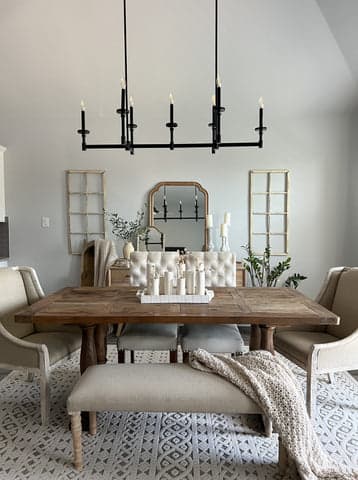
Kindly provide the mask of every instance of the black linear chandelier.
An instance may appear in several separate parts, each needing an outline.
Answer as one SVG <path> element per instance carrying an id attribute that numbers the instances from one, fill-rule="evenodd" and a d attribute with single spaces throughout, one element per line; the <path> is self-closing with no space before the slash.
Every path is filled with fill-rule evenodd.
<path id="1" fill-rule="evenodd" d="M 83 101 L 81 103 L 81 128 L 77 132 L 82 136 L 82 150 L 95 149 L 123 149 L 128 151 L 133 155 L 135 149 L 168 149 L 173 150 L 176 148 L 210 148 L 213 154 L 221 147 L 254 147 L 263 148 L 263 135 L 266 128 L 263 124 L 263 101 L 261 97 L 259 100 L 259 126 L 254 129 L 258 132 L 258 141 L 254 142 L 221 142 L 221 117 L 225 109 L 221 104 L 221 83 L 218 74 L 218 0 L 215 0 L 215 94 L 212 98 L 212 121 L 207 125 L 211 128 L 212 134 L 212 142 L 175 143 L 174 138 L 174 130 L 179 126 L 174 120 L 174 101 L 171 93 L 169 97 L 170 102 L 169 115 L 169 121 L 166 125 L 170 132 L 168 143 L 134 143 L 134 129 L 138 127 L 134 122 L 134 105 L 132 97 L 128 97 L 128 73 L 127 50 L 127 23 L 126 0 L 123 0 L 123 14 L 124 54 L 124 73 L 125 77 L 121 82 L 121 107 L 115 111 L 121 117 L 121 142 L 118 144 L 87 144 L 86 137 L 90 132 L 85 125 L 85 107 Z"/>

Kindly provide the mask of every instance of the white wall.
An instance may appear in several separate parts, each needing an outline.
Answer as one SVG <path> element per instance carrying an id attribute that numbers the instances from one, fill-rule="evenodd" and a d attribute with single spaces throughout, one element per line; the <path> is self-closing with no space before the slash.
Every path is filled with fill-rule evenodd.
<path id="1" fill-rule="evenodd" d="M 103 168 L 107 171 L 107 207 L 131 218 L 142 205 L 151 187 L 161 180 L 197 180 L 208 190 L 210 207 L 218 226 L 225 211 L 232 211 L 231 246 L 241 258 L 243 253 L 240 246 L 248 242 L 248 170 L 262 168 L 288 168 L 291 173 L 290 248 L 295 270 L 309 275 L 302 290 L 314 296 L 328 267 L 346 262 L 347 254 L 344 245 L 348 223 L 346 186 L 349 173 L 349 118 L 347 111 L 354 85 L 343 57 L 315 2 L 311 0 L 228 0 L 222 1 L 220 74 L 223 84 L 223 101 L 227 108 L 223 122 L 224 140 L 255 140 L 253 129 L 257 123 L 257 98 L 262 95 L 265 100 L 265 121 L 268 127 L 264 149 L 225 149 L 213 155 L 208 151 L 137 151 L 134 156 L 116 150 L 80 152 L 80 137 L 75 133 L 79 126 L 79 103 L 82 97 L 86 102 L 90 142 L 116 142 L 119 138 L 119 122 L 114 110 L 118 107 L 122 69 L 121 2 L 88 0 L 49 2 L 45 0 L 2 0 L 0 8 L 0 56 L 2 60 L 0 128 L 0 141 L 7 146 L 6 179 L 6 203 L 10 220 L 11 264 L 27 264 L 36 267 L 46 291 L 79 282 L 79 258 L 68 254 L 66 232 L 65 169 Z M 213 90 L 213 3 L 206 0 L 152 0 L 132 0 L 128 6 L 129 50 L 129 85 L 136 104 L 137 141 L 167 141 L 168 93 L 172 91 L 175 98 L 178 142 L 209 139 L 210 101 Z M 41 215 L 51 217 L 50 229 L 41 229 Z"/>

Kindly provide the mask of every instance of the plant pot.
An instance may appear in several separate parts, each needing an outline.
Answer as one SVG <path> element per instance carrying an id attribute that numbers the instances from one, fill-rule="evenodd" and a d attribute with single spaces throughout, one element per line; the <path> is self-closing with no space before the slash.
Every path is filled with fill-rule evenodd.
<path id="1" fill-rule="evenodd" d="M 135 251 L 133 244 L 129 241 L 130 242 L 125 242 L 124 246 L 123 247 L 123 257 L 129 261 L 130 259 L 130 254 Z"/>

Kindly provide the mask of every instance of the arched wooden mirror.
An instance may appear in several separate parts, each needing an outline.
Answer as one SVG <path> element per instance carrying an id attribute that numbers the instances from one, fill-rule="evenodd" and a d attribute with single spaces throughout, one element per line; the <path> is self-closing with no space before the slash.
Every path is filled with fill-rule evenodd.
<path id="1" fill-rule="evenodd" d="M 159 182 L 149 193 L 148 205 L 149 211 L 149 224 L 156 227 L 165 234 L 165 248 L 167 251 L 180 249 L 179 250 L 197 251 L 206 250 L 207 243 L 206 226 L 206 216 L 208 212 L 208 192 L 197 182 L 168 182 Z"/>

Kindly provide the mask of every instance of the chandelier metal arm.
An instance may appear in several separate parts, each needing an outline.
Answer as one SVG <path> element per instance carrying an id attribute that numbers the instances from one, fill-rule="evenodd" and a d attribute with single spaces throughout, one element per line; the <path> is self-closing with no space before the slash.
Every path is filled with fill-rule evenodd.
<path id="1" fill-rule="evenodd" d="M 81 135 L 82 141 L 82 150 L 85 151 L 91 149 L 123 149 L 128 151 L 133 155 L 135 149 L 168 149 L 173 150 L 176 148 L 211 148 L 213 155 L 219 148 L 250 147 L 263 148 L 263 135 L 266 129 L 263 123 L 263 102 L 260 98 L 259 117 L 259 126 L 254 129 L 258 132 L 258 142 L 221 142 L 221 117 L 225 109 L 221 104 L 221 84 L 218 72 L 219 65 L 218 58 L 218 0 L 215 0 L 215 91 L 215 95 L 213 99 L 212 114 L 212 122 L 208 124 L 212 131 L 212 143 L 206 142 L 182 143 L 175 143 L 174 138 L 174 132 L 178 125 L 174 120 L 174 103 L 172 95 L 170 93 L 170 121 L 165 125 L 169 130 L 169 143 L 134 143 L 134 129 L 138 127 L 134 122 L 134 106 L 132 97 L 128 98 L 128 55 L 127 32 L 127 8 L 126 0 L 123 0 L 124 71 L 124 80 L 122 80 L 121 97 L 121 107 L 116 110 L 121 119 L 121 144 L 86 144 L 86 137 L 90 132 L 85 125 L 85 109 L 83 103 L 81 113 L 81 127 L 77 132 Z"/>
<path id="2" fill-rule="evenodd" d="M 173 146 L 169 143 L 151 143 L 133 144 L 133 149 L 168 149 L 170 150 L 176 148 L 212 148 L 213 144 L 208 142 L 209 143 L 174 143 Z M 83 150 L 96 149 L 128 149 L 128 145 L 118 144 L 85 144 Z M 220 147 L 254 147 L 263 148 L 260 146 L 260 142 L 224 142 L 220 143 Z"/>

